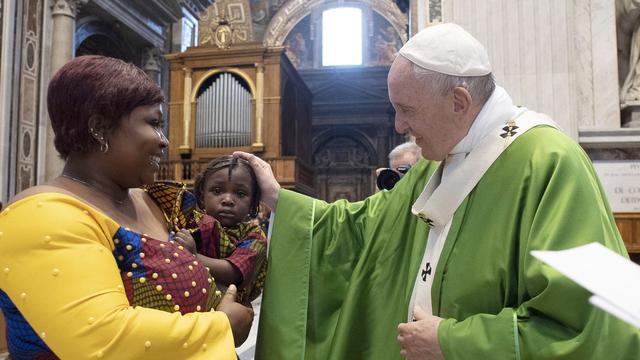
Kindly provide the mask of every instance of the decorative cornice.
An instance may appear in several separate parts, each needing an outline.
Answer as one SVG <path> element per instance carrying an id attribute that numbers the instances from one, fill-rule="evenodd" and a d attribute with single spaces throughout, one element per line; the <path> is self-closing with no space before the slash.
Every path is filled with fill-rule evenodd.
<path id="1" fill-rule="evenodd" d="M 161 48 L 164 46 L 165 38 L 163 31 L 163 24 L 156 19 L 152 18 L 144 18 L 144 14 L 140 12 L 140 9 L 136 7 L 131 7 L 130 1 L 120 0 L 93 0 L 92 2 L 110 14 L 124 25 L 128 27 L 155 47 Z"/>
<path id="2" fill-rule="evenodd" d="M 583 148 L 619 148 L 640 147 L 640 128 L 620 128 L 618 129 L 579 129 L 579 142 Z"/>
<path id="3" fill-rule="evenodd" d="M 199 14 L 210 6 L 216 1 L 212 0 L 178 0 L 179 4 L 190 11 L 195 16 L 193 17 L 199 18 Z"/>
<path id="4" fill-rule="evenodd" d="M 182 17 L 182 9 L 177 0 L 161 0 L 149 1 L 144 1 L 136 2 L 138 7 L 153 20 L 159 23 L 163 26 L 176 22 Z"/>

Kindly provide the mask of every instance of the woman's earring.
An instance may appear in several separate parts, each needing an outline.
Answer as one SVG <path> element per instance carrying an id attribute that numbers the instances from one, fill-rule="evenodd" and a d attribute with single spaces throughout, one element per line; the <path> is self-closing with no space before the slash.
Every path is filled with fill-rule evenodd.
<path id="1" fill-rule="evenodd" d="M 89 132 L 100 145 L 100 151 L 103 153 L 107 153 L 109 149 L 109 145 L 107 140 L 104 137 L 104 135 L 90 127 Z"/>
<path id="2" fill-rule="evenodd" d="M 100 143 L 100 150 L 101 152 L 106 154 L 108 152 L 109 148 L 109 145 L 107 140 L 101 139 L 104 141 Z"/>

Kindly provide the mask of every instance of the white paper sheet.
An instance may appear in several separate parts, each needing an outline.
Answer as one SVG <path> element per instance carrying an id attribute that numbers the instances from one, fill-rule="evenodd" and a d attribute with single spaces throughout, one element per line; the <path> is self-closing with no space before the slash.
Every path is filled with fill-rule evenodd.
<path id="1" fill-rule="evenodd" d="M 633 325 L 640 329 L 640 266 L 610 250 L 598 243 L 593 243 L 566 250 L 556 251 L 531 251 L 532 255 L 544 262 L 594 294 L 589 300 L 592 304 Z"/>

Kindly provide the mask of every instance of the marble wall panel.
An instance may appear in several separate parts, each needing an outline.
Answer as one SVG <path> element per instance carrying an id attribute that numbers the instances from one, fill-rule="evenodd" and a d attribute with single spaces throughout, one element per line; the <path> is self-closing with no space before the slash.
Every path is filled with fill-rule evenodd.
<path id="1" fill-rule="evenodd" d="M 18 147 L 16 193 L 35 184 L 37 160 L 36 153 L 38 118 L 39 91 L 40 75 L 41 33 L 43 5 L 43 0 L 26 0 L 22 21 L 23 29 L 21 43 L 20 93 L 18 121 Z"/>
<path id="2" fill-rule="evenodd" d="M 616 70 L 615 8 L 613 2 L 605 0 L 445 0 L 443 4 L 443 22 L 451 21 L 462 25 L 487 47 L 497 81 L 511 94 L 515 103 L 552 116 L 568 134 L 577 139 L 579 129 L 611 129 L 620 127 Z"/>

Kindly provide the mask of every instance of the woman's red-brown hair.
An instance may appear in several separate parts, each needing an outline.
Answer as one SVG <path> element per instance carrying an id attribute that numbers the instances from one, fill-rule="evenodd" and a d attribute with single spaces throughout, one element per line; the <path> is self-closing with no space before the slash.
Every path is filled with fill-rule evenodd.
<path id="1" fill-rule="evenodd" d="M 122 118 L 138 106 L 160 104 L 164 102 L 164 96 L 160 87 L 142 70 L 134 65 L 118 59 L 101 56 L 80 56 L 65 64 L 53 77 L 48 88 L 47 101 L 48 111 L 55 136 L 54 145 L 64 160 L 72 152 L 87 153 L 99 149 L 99 145 L 89 133 L 89 119 L 95 115 L 101 115 L 107 122 L 107 128 L 102 130 L 107 131 L 118 127 Z"/>

